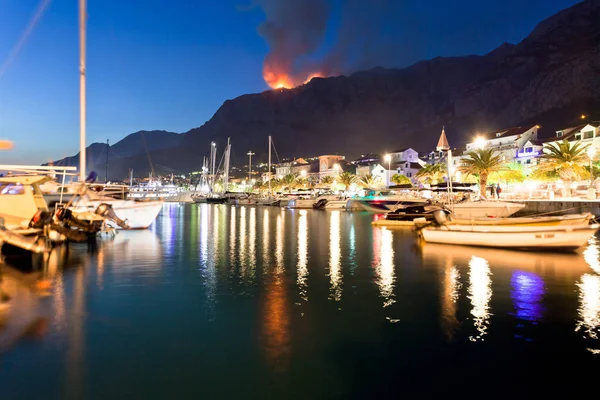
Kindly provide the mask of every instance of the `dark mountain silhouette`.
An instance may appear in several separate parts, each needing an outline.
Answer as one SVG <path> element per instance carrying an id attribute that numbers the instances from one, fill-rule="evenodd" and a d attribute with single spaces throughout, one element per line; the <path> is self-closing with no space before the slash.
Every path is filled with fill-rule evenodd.
<path id="1" fill-rule="evenodd" d="M 152 151 L 165 150 L 175 148 L 182 143 L 183 135 L 166 131 L 155 130 L 153 131 L 140 131 L 131 134 L 113 145 L 109 146 L 105 143 L 93 143 L 86 148 L 86 162 L 88 170 L 94 170 L 98 172 L 100 176 L 104 177 L 105 168 L 108 154 L 109 174 L 110 179 L 120 179 L 124 176 L 120 166 L 123 160 L 140 156 L 144 157 L 146 161 L 143 172 L 147 172 L 150 168 L 151 163 L 148 158 Z M 75 155 L 54 162 L 55 165 L 66 166 L 79 166 L 79 152 Z M 112 163 L 116 163 L 115 167 Z"/>
<path id="2" fill-rule="evenodd" d="M 574 124 L 581 113 L 600 119 L 594 112 L 600 108 L 600 0 L 586 0 L 540 23 L 526 39 L 515 45 L 506 43 L 486 55 L 442 58 L 423 61 L 402 69 L 377 68 L 347 76 L 313 79 L 308 84 L 289 90 L 272 90 L 257 94 L 244 95 L 224 103 L 210 120 L 182 135 L 180 145 L 166 149 L 157 148 L 150 153 L 153 163 L 168 170 L 185 172 L 198 169 L 213 140 L 223 149 L 228 136 L 233 144 L 233 162 L 239 165 L 247 163 L 246 153 L 249 149 L 257 153 L 255 160 L 266 160 L 268 134 L 272 135 L 280 156 L 305 156 L 325 154 L 343 154 L 350 158 L 369 152 L 383 152 L 402 147 L 412 147 L 423 152 L 433 148 L 444 125 L 452 146 L 458 146 L 479 133 L 532 122 L 540 124 L 547 132 Z M 150 169 L 147 157 L 140 152 L 111 162 L 114 173 L 126 174 L 130 167 L 144 174 Z"/>

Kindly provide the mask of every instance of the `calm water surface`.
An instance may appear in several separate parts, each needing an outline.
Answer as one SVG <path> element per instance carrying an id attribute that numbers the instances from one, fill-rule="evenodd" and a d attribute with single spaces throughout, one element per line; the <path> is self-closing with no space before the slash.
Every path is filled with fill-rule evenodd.
<path id="1" fill-rule="evenodd" d="M 167 204 L 151 230 L 120 233 L 114 241 L 102 240 L 95 254 L 89 255 L 85 247 L 73 247 L 66 268 L 51 265 L 46 273 L 53 283 L 47 290 L 30 289 L 26 278 L 8 277 L 4 284 L 14 292 L 14 306 L 0 335 L 0 399 L 227 398 L 423 398 L 457 396 L 465 398 L 526 398 L 563 391 L 571 396 L 595 389 L 600 369 L 600 267 L 598 242 L 594 238 L 582 254 L 542 254 L 417 244 L 412 231 L 371 228 L 372 214 L 269 208 Z M 38 340 L 17 340 L 21 326 L 36 316 L 48 317 L 48 329 Z"/>

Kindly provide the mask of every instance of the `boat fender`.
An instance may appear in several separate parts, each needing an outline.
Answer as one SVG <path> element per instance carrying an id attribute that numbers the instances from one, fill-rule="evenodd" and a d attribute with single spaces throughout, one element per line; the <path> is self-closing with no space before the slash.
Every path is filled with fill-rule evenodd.
<path id="1" fill-rule="evenodd" d="M 442 210 L 435 210 L 433 213 L 434 219 L 437 224 L 441 226 L 442 225 L 446 224 L 448 221 L 446 213 Z"/>
<path id="2" fill-rule="evenodd" d="M 43 228 L 43 226 L 50 222 L 51 217 L 51 213 L 47 211 L 42 210 L 38 210 L 34 216 L 32 218 L 29 223 L 29 227 L 39 229 Z"/>

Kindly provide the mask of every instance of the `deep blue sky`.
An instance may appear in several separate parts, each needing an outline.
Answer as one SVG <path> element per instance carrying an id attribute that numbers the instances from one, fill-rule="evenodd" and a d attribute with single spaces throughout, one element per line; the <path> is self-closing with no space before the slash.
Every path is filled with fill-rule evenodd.
<path id="1" fill-rule="evenodd" d="M 158 129 L 182 132 L 201 125 L 213 115 L 223 101 L 248 93 L 258 92 L 268 89 L 261 76 L 262 61 L 268 50 L 264 40 L 257 35 L 256 27 L 265 18 L 260 10 L 239 11 L 248 0 L 88 0 L 88 143 L 109 139 L 113 143 L 134 131 Z M 14 140 L 15 150 L 0 154 L 0 163 L 40 163 L 74 154 L 78 151 L 79 103 L 77 0 L 52 0 L 43 16 L 14 61 L 0 78 L 0 138 Z M 385 59 L 388 67 L 402 67 L 424 58 L 471 54 L 484 54 L 506 41 L 516 43 L 526 37 L 539 21 L 577 2 L 573 0 L 483 0 L 443 1 L 397 0 L 397 5 L 387 15 L 391 31 L 387 41 L 397 45 Z M 2 0 L 0 7 L 0 66 L 4 63 L 41 0 Z M 328 32 L 328 40 L 335 41 L 335 32 Z"/>

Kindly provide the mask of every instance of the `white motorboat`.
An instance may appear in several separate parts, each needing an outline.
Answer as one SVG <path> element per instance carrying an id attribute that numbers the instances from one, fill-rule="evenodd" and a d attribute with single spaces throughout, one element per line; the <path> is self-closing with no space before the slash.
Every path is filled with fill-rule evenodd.
<path id="1" fill-rule="evenodd" d="M 148 201 L 138 202 L 131 200 L 116 200 L 111 198 L 97 197 L 92 193 L 88 192 L 82 196 L 76 196 L 69 208 L 79 219 L 86 219 L 101 203 L 109 204 L 112 208 L 117 217 L 126 222 L 130 229 L 146 229 L 154 222 L 161 210 L 163 205 L 163 201 Z M 111 221 L 106 222 L 114 228 L 121 229 L 118 225 Z"/>
<path id="2" fill-rule="evenodd" d="M 325 195 L 317 198 L 313 204 L 312 208 L 317 209 L 347 209 L 348 199 L 339 196 L 331 195 Z"/>
<path id="3" fill-rule="evenodd" d="M 501 218 L 508 217 L 514 214 L 524 208 L 527 204 L 521 203 L 498 201 L 481 200 L 477 201 L 465 201 L 448 206 L 453 212 L 455 218 L 469 219 L 491 217 Z"/>
<path id="4" fill-rule="evenodd" d="M 426 242 L 447 244 L 490 247 L 501 248 L 575 250 L 586 244 L 591 236 L 595 234 L 600 228 L 598 224 L 591 225 L 543 226 L 505 226 L 501 225 L 483 226 L 455 225 L 446 224 L 436 227 L 424 227 L 419 230 L 420 234 Z"/>

